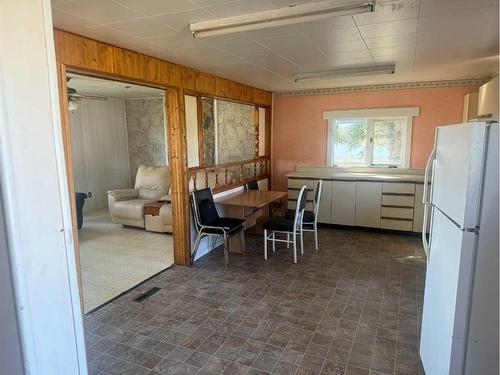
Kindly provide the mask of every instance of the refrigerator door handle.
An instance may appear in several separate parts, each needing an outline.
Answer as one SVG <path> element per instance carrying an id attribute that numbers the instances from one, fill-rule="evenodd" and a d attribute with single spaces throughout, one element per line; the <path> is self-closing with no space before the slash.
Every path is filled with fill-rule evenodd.
<path id="1" fill-rule="evenodd" d="M 428 159 L 424 175 L 423 201 L 424 208 L 423 217 L 422 240 L 424 250 L 428 259 L 429 259 L 430 247 L 430 235 L 428 239 L 427 235 L 428 221 L 429 213 L 432 213 L 432 202 L 428 192 L 429 188 L 429 175 L 432 169 L 432 166 L 435 159 L 436 153 L 435 147 L 431 153 Z"/>

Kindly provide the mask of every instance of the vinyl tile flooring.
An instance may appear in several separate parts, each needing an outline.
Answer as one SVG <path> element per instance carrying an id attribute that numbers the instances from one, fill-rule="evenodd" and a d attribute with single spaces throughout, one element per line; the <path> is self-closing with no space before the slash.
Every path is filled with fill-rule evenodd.
<path id="1" fill-rule="evenodd" d="M 280 245 L 267 262 L 263 258 L 262 237 L 247 236 L 248 254 L 244 257 L 230 256 L 229 270 L 225 271 L 221 250 L 213 251 L 196 262 L 193 267 L 173 267 L 85 318 L 87 357 L 90 374 L 204 374 L 273 374 L 400 375 L 423 374 L 418 357 L 418 349 L 425 271 L 425 257 L 418 237 L 356 230 L 320 228 L 320 250 L 314 251 L 312 235 L 305 234 L 305 254 L 299 257 L 299 264 L 293 265 L 291 251 Z M 132 300 L 152 286 L 162 289 L 140 303 Z"/>

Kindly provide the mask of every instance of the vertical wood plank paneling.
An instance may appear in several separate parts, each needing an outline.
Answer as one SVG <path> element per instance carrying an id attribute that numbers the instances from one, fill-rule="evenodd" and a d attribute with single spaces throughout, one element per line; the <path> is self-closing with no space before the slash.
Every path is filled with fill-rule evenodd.
<path id="1" fill-rule="evenodd" d="M 177 265 L 191 265 L 191 259 L 190 232 L 189 221 L 189 193 L 188 184 L 187 147 L 184 102 L 184 89 L 168 89 L 166 92 L 166 111 L 168 114 L 168 129 L 167 131 L 169 144 L 168 151 L 169 162 L 171 177 L 171 189 L 172 203 L 173 225 L 174 260 Z"/>
<path id="2" fill-rule="evenodd" d="M 161 84 L 165 86 L 177 87 L 211 96 L 215 96 L 227 99 L 266 106 L 271 106 L 272 93 L 267 91 L 242 84 L 207 73 L 200 72 L 194 69 L 144 55 L 128 50 L 61 30 L 55 29 L 54 33 L 56 50 L 56 56 L 59 62 L 74 68 L 79 68 L 100 73 L 110 74 L 125 78 L 130 78 L 147 83 Z"/>
<path id="3" fill-rule="evenodd" d="M 69 121 L 68 101 L 66 75 L 66 68 L 62 63 L 57 63 L 58 75 L 58 82 L 60 107 L 62 134 L 65 159 L 69 197 L 72 216 L 72 228 L 75 253 L 75 257 L 77 272 L 78 285 L 80 293 L 80 304 L 83 314 L 83 300 L 80 256 L 78 230 L 77 227 L 76 207 L 74 181 L 74 174 L 72 162 L 71 131 Z"/>
<path id="4" fill-rule="evenodd" d="M 98 65 L 98 69 L 102 72 L 110 74 L 114 74 L 113 53 L 113 47 L 109 45 L 102 43 L 98 43 L 97 49 L 98 53 L 97 58 Z"/>

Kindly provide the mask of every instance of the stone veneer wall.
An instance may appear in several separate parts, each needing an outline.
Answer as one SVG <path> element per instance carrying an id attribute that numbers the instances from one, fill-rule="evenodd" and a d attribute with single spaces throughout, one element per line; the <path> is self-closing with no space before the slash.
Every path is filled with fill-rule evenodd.
<path id="1" fill-rule="evenodd" d="M 202 104 L 203 122 L 203 133 L 204 155 L 205 166 L 211 166 L 215 165 L 215 151 L 216 153 L 215 144 L 215 132 L 214 109 L 214 98 L 204 97 L 201 100 Z"/>
<path id="2" fill-rule="evenodd" d="M 254 113 L 255 107 L 253 106 L 230 102 L 217 100 L 217 121 L 218 143 L 218 163 L 221 164 L 252 159 L 255 157 L 255 134 Z"/>
<path id="3" fill-rule="evenodd" d="M 133 186 L 138 167 L 141 164 L 158 166 L 167 164 L 166 136 L 165 132 L 166 124 L 164 117 L 164 102 L 162 98 L 159 99 L 131 99 L 125 100 L 126 119 L 127 123 L 130 174 Z"/>

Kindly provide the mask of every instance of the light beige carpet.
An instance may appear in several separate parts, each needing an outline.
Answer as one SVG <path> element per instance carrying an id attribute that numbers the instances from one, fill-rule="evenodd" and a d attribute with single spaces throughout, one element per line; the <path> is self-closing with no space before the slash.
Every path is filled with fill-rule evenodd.
<path id="1" fill-rule="evenodd" d="M 139 228 L 125 227 L 112 223 L 107 209 L 85 212 L 83 228 L 79 232 L 82 283 L 84 300 L 84 311 L 87 312 L 106 302 L 148 278 L 174 264 L 172 235 L 149 232 Z"/>

